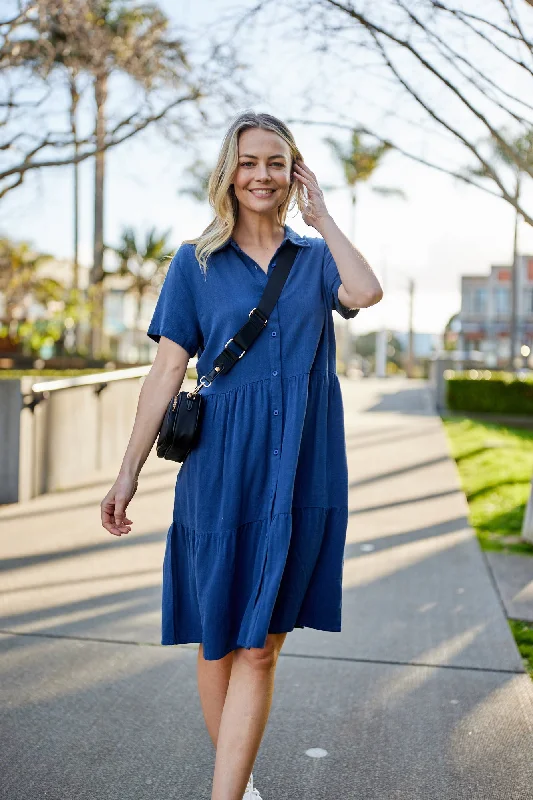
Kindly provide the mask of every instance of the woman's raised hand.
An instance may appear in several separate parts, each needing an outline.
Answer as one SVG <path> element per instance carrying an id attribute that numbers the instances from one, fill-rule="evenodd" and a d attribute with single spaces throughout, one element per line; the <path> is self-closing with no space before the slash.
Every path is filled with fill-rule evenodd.
<path id="1" fill-rule="evenodd" d="M 293 172 L 298 181 L 307 189 L 307 201 L 304 209 L 300 209 L 304 222 L 308 225 L 317 228 L 321 220 L 330 216 L 326 206 L 322 190 L 318 184 L 316 176 L 302 160 L 296 160 L 293 166 Z"/>
<path id="2" fill-rule="evenodd" d="M 131 530 L 132 521 L 126 517 L 125 511 L 129 503 L 137 490 L 138 482 L 136 478 L 131 478 L 119 476 L 117 480 L 101 503 L 101 518 L 102 526 L 112 534 L 118 536 L 129 533 Z"/>

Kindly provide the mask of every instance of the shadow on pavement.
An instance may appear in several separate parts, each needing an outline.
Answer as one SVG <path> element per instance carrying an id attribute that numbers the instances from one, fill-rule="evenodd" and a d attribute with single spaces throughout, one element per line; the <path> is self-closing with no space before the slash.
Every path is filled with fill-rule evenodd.
<path id="1" fill-rule="evenodd" d="M 62 559 L 84 556 L 111 548 L 117 544 L 107 539 L 82 546 L 59 550 L 38 552 L 25 556 L 10 558 L 5 558 L 0 561 L 0 572 L 7 572 L 49 562 L 55 562 Z M 113 537 L 116 539 L 120 538 L 120 546 L 125 548 L 136 547 L 156 542 L 164 541 L 168 531 L 160 531 L 137 534 L 133 532 L 119 537 Z"/>

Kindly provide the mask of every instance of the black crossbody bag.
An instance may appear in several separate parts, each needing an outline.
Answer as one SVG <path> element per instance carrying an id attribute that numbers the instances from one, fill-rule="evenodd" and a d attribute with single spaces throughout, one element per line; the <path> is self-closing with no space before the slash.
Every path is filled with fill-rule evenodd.
<path id="1" fill-rule="evenodd" d="M 157 456 L 182 463 L 199 440 L 203 408 L 203 398 L 199 393 L 202 387 L 207 387 L 221 374 L 229 372 L 244 355 L 266 326 L 269 317 L 279 297 L 294 262 L 298 249 L 296 245 L 289 241 L 279 254 L 276 265 L 269 278 L 258 305 L 249 312 L 249 319 L 227 343 L 224 348 L 214 361 L 212 370 L 201 378 L 195 389 L 191 392 L 181 391 L 171 399 L 165 413 L 157 440 Z M 241 351 L 237 354 L 227 346 L 233 341 Z"/>

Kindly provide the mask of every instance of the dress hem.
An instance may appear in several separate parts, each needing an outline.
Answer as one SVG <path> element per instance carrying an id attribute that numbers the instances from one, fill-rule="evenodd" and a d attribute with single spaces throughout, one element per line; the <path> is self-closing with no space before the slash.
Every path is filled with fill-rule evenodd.
<path id="1" fill-rule="evenodd" d="M 271 519 L 251 525 L 238 542 L 226 537 L 203 536 L 174 521 L 169 531 L 163 569 L 163 609 L 161 645 L 203 643 L 205 660 L 217 660 L 237 648 L 263 648 L 268 633 L 287 633 L 301 626 L 323 631 L 339 632 L 341 624 L 342 589 L 341 580 L 346 534 L 348 506 L 327 508 L 317 505 L 310 507 L 293 507 L 292 512 L 280 512 Z M 231 593 L 233 571 L 239 567 L 249 575 L 248 605 L 235 616 Z M 199 573 L 199 564 L 227 564 L 226 571 Z M 244 547 L 250 548 L 245 565 L 236 564 L 234 553 L 245 552 Z M 191 551 L 190 558 L 177 558 L 179 543 L 178 535 L 184 537 L 181 552 Z M 226 595 L 213 595 L 213 587 L 226 586 Z M 234 538 L 239 534 L 233 529 Z"/>
<path id="2" fill-rule="evenodd" d="M 295 625 L 294 627 L 288 630 L 272 630 L 267 632 L 276 634 L 293 632 L 296 629 L 303 629 L 308 628 L 325 632 L 340 633 L 342 628 L 338 626 L 299 625 Z M 183 637 L 178 641 L 162 638 L 160 642 L 161 646 L 176 646 L 188 644 L 202 644 L 200 637 Z M 214 658 L 206 656 L 204 651 L 204 659 L 208 661 L 215 661 L 225 657 L 230 653 L 237 649 L 250 649 L 256 647 L 260 647 L 263 645 L 245 644 L 237 641 L 235 646 L 227 648 L 223 654 Z M 180 637 L 173 637 L 175 639 Z"/>

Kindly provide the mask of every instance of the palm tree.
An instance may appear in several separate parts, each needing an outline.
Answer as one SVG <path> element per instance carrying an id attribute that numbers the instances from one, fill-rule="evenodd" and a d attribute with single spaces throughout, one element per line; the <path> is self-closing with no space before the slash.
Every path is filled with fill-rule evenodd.
<path id="1" fill-rule="evenodd" d="M 527 164 L 533 166 L 533 128 L 513 140 L 508 131 L 501 131 L 502 139 L 510 143 L 511 151 L 501 146 L 500 142 L 492 138 L 488 140 L 492 153 L 493 158 L 508 166 L 512 171 L 515 182 L 514 198 L 518 207 L 519 205 L 524 171 L 517 163 L 517 159 L 513 158 L 512 151 L 516 151 Z M 517 319 L 518 295 L 518 239 L 520 215 L 517 209 L 515 212 L 513 246 L 513 261 L 511 271 L 511 307 L 509 371 L 515 371 L 515 358 L 517 357 L 518 331 Z M 488 178 L 487 169 L 468 167 L 463 171 L 467 177 Z"/>
<path id="2" fill-rule="evenodd" d="M 4 43 L 0 60 L 0 67 L 9 62 L 9 66 L 28 67 L 37 75 L 46 81 L 54 71 L 61 70 L 66 72 L 70 97 L 69 120 L 74 146 L 74 156 L 78 155 L 79 150 L 77 126 L 77 113 L 80 97 L 78 82 L 79 73 L 87 64 L 87 44 L 81 41 L 78 8 L 73 4 L 59 6 L 50 4 L 45 0 L 27 11 L 26 26 L 29 32 L 27 38 L 18 37 L 9 43 Z M 79 164 L 74 162 L 73 201 L 73 288 L 77 290 L 79 286 Z"/>
<path id="3" fill-rule="evenodd" d="M 112 251 L 118 256 L 119 266 L 116 275 L 127 276 L 129 280 L 126 292 L 135 294 L 136 299 L 135 334 L 138 351 L 144 338 L 144 333 L 141 329 L 141 322 L 143 299 L 150 290 L 156 289 L 162 284 L 171 254 L 171 248 L 168 242 L 170 230 L 159 233 L 153 227 L 146 235 L 142 244 L 132 228 L 128 227 L 123 230 L 121 244 L 115 248 L 105 248 Z"/>
<path id="4" fill-rule="evenodd" d="M 358 185 L 368 181 L 379 167 L 386 153 L 393 148 L 387 141 L 374 146 L 363 144 L 360 129 L 353 129 L 350 144 L 346 146 L 331 137 L 325 137 L 324 141 L 330 146 L 343 171 L 345 186 L 349 187 L 352 207 L 351 230 L 351 241 L 355 241 L 355 210 Z M 386 187 L 372 186 L 371 190 L 386 196 L 398 196 L 405 199 L 406 195 L 401 189 Z M 344 187 L 326 186 L 329 191 Z"/>
<path id="5" fill-rule="evenodd" d="M 360 129 L 355 128 L 352 132 L 350 143 L 346 146 L 331 137 L 325 137 L 324 141 L 330 146 L 342 169 L 345 183 L 344 187 L 325 185 L 325 190 L 330 191 L 345 187 L 349 188 L 351 200 L 351 241 L 355 243 L 355 214 L 358 185 L 369 181 L 381 164 L 384 157 L 388 151 L 392 149 L 392 145 L 384 141 L 374 146 L 366 144 L 362 141 Z M 344 374 L 347 374 L 353 347 L 349 320 L 345 320 L 343 340 L 344 344 L 342 361 L 344 366 Z M 371 190 L 385 196 L 397 196 L 405 200 L 406 196 L 402 189 L 372 185 Z"/>
<path id="6" fill-rule="evenodd" d="M 93 1 L 91 21 L 101 40 L 98 59 L 93 59 L 92 67 L 96 115 L 95 120 L 95 131 L 97 147 L 104 147 L 107 133 L 106 112 L 110 78 L 114 72 L 120 72 L 127 75 L 146 90 L 153 89 L 156 84 L 170 85 L 179 82 L 184 70 L 189 69 L 182 43 L 168 37 L 169 19 L 157 6 L 148 4 L 137 5 L 119 0 Z M 91 273 L 91 284 L 96 287 L 95 298 L 95 324 L 93 328 L 93 348 L 98 351 L 101 346 L 101 330 L 103 310 L 103 298 L 101 287 L 104 276 L 103 258 L 104 252 L 104 205 L 105 151 L 101 150 L 95 157 L 94 219 L 93 267 Z"/>
<path id="7" fill-rule="evenodd" d="M 180 86 L 189 67 L 182 42 L 169 36 L 169 18 L 154 3 L 140 3 L 135 0 L 72 0 L 68 3 L 59 3 L 48 0 L 38 0 L 28 17 L 28 26 L 34 30 L 27 39 L 18 38 L 10 55 L 10 64 L 31 65 L 45 77 L 59 66 L 67 68 L 71 90 L 70 125 L 76 143 L 76 112 L 79 99 L 77 80 L 82 73 L 92 78 L 95 106 L 95 137 L 98 151 L 95 157 L 93 263 L 90 276 L 93 311 L 91 331 L 93 355 L 101 350 L 101 331 L 103 312 L 103 282 L 105 149 L 108 131 L 106 114 L 110 79 L 115 72 L 131 77 L 146 93 L 160 87 Z M 77 170 L 75 176 L 75 217 L 74 240 L 78 240 L 77 205 Z M 75 243 L 75 265 L 77 260 Z"/>
<path id="8" fill-rule="evenodd" d="M 9 335 L 16 335 L 19 322 L 24 316 L 21 310 L 26 298 L 33 298 L 44 304 L 52 300 L 61 300 L 64 290 L 63 285 L 58 281 L 48 276 L 40 274 L 40 269 L 44 264 L 52 259 L 51 255 L 36 252 L 27 241 L 15 242 L 3 237 L 0 241 L 0 293 L 4 298 L 4 321 L 7 327 Z"/>

